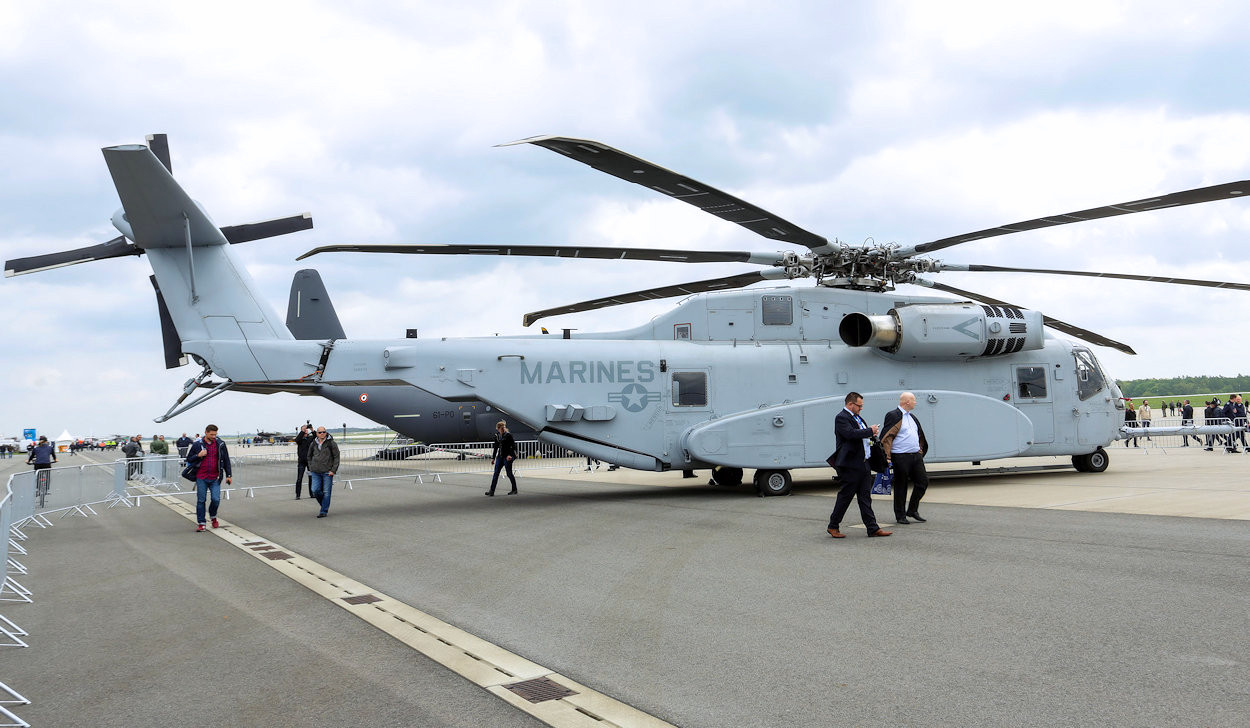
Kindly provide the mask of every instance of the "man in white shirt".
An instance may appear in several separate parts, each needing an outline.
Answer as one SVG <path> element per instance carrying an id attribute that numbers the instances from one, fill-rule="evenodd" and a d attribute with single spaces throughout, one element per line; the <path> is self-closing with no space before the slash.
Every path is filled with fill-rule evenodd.
<path id="1" fill-rule="evenodd" d="M 927 489 L 929 482 L 923 459 L 928 449 L 928 444 L 920 423 L 911 413 L 916 403 L 915 395 L 909 391 L 900 394 L 899 407 L 887 413 L 882 426 L 881 444 L 891 464 L 894 475 L 893 486 L 896 523 L 909 525 L 912 521 L 925 522 L 918 512 L 918 505 Z M 908 497 L 909 481 L 912 485 L 912 494 L 909 502 Z"/>

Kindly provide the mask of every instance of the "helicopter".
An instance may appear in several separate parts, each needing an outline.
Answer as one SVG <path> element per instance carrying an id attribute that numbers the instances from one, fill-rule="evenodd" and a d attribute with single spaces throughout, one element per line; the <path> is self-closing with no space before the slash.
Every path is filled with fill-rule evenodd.
<path id="1" fill-rule="evenodd" d="M 1124 400 L 1088 344 L 1134 353 L 1128 345 L 1032 310 L 920 277 L 945 270 L 1093 276 L 1248 290 L 1247 284 L 1095 272 L 950 264 L 923 255 L 995 235 L 1237 197 L 1250 188 L 1247 180 L 1022 222 L 917 244 L 852 246 L 820 236 L 736 197 L 596 141 L 546 136 L 517 141 L 548 148 L 613 176 L 646 186 L 780 243 L 807 248 L 806 252 L 695 251 L 576 246 L 328 245 L 304 255 L 341 251 L 427 254 L 522 255 L 682 262 L 741 262 L 765 268 L 736 275 L 620 294 L 525 314 L 526 326 L 546 316 L 682 295 L 675 308 L 633 328 L 601 333 L 392 340 L 300 339 L 279 324 L 230 250 L 230 239 L 182 189 L 153 150 L 143 144 L 108 147 L 102 151 L 123 206 L 112 218 L 123 238 L 148 255 L 182 352 L 203 366 L 176 405 L 215 374 L 223 380 L 180 412 L 231 386 L 413 387 L 450 402 L 479 401 L 512 415 L 547 443 L 625 467 L 655 471 L 715 468 L 717 484 L 734 485 L 751 469 L 760 495 L 789 494 L 794 469 L 823 467 L 832 446 L 833 421 L 850 390 L 862 394 L 869 421 L 893 407 L 901 391 L 916 393 L 916 416 L 929 436 L 928 462 L 979 461 L 1022 456 L 1070 456 L 1077 471 L 1104 472 L 1109 462 L 1104 447 L 1121 435 Z M 905 282 L 959 297 L 902 295 L 894 289 Z M 814 278 L 816 286 L 744 288 L 752 284 Z M 1050 335 L 1047 326 L 1078 340 Z"/>

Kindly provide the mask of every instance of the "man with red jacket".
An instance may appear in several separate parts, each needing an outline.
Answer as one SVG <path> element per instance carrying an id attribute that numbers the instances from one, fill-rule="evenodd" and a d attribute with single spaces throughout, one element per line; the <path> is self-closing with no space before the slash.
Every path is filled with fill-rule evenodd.
<path id="1" fill-rule="evenodd" d="M 214 529 L 219 527 L 217 516 L 220 500 L 221 482 L 223 475 L 227 484 L 232 484 L 232 473 L 231 464 L 226 443 L 217 437 L 218 427 L 212 423 L 206 426 L 203 438 L 194 442 L 189 449 L 186 460 L 188 468 L 195 467 L 197 503 L 197 532 L 205 531 L 205 507 L 206 495 L 212 495 L 208 505 L 208 516 Z"/>

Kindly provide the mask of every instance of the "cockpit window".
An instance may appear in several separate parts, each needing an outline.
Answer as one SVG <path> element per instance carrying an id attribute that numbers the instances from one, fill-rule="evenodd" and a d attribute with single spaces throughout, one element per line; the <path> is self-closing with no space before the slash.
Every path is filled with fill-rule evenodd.
<path id="1" fill-rule="evenodd" d="M 1078 398 L 1083 401 L 1092 397 L 1103 390 L 1106 386 L 1106 381 L 1096 360 L 1089 350 L 1077 348 L 1073 350 L 1076 366 Z"/>

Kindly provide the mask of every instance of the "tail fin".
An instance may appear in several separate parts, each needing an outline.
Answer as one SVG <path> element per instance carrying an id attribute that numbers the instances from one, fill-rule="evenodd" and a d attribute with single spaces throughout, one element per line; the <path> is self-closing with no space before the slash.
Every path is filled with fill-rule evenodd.
<path id="1" fill-rule="evenodd" d="M 345 339 L 346 335 L 318 271 L 314 269 L 302 269 L 295 274 L 291 286 L 286 321 L 286 326 L 296 339 L 307 340 Z"/>
<path id="2" fill-rule="evenodd" d="M 166 365 L 172 368 L 186 361 L 182 354 L 194 355 L 221 376 L 237 381 L 298 379 L 315 370 L 319 352 L 306 351 L 304 346 L 289 347 L 296 340 L 259 293 L 248 273 L 230 254 L 229 245 L 312 228 L 311 217 L 307 214 L 250 224 L 218 228 L 172 177 L 167 140 L 163 135 L 148 136 L 150 146 L 126 145 L 104 148 L 103 154 L 123 206 L 111 220 L 122 236 L 105 243 L 63 252 L 6 261 L 6 275 L 18 275 L 66 265 L 134 255 L 146 255 L 152 267 L 162 323 Z"/>

